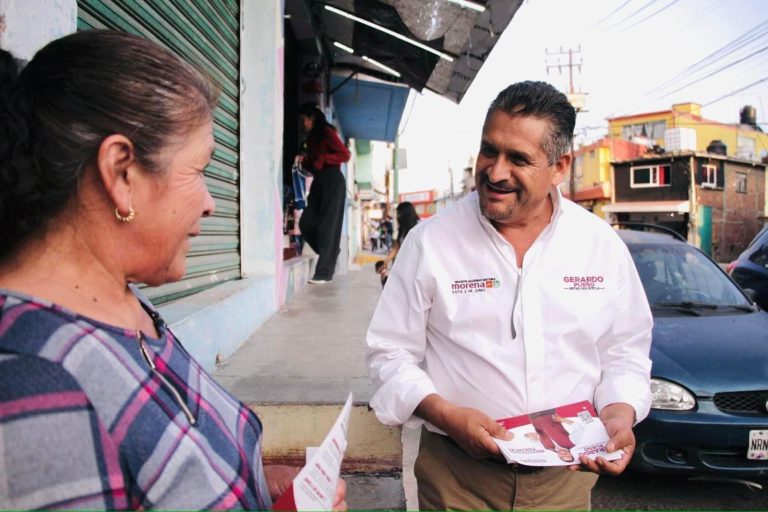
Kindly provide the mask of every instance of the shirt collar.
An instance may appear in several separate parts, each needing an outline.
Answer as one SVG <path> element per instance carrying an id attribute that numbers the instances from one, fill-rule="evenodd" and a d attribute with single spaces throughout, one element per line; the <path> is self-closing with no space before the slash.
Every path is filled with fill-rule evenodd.
<path id="1" fill-rule="evenodd" d="M 553 205 L 553 212 L 548 226 L 545 230 L 556 223 L 562 215 L 564 211 L 564 203 L 562 193 L 558 187 L 554 186 L 550 188 L 549 196 Z M 480 210 L 478 193 L 476 191 L 471 194 L 472 200 L 476 214 L 481 224 L 486 231 L 487 232 L 495 232 L 498 236 L 498 232 L 491 222 L 484 216 Z"/>

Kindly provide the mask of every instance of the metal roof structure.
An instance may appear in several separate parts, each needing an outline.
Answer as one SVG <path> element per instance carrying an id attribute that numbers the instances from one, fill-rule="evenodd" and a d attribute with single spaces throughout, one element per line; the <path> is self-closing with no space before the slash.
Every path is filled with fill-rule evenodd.
<path id="1" fill-rule="evenodd" d="M 326 69 L 368 75 L 381 80 L 405 85 L 420 92 L 426 89 L 459 103 L 521 4 L 520 0 L 285 0 L 285 14 L 299 42 L 303 55 L 317 55 Z"/>

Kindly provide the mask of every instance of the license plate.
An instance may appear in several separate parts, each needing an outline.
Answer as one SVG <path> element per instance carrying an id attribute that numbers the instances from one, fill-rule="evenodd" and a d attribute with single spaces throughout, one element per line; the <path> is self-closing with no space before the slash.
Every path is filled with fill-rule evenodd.
<path id="1" fill-rule="evenodd" d="M 768 459 L 768 430 L 751 430 L 750 432 L 747 459 L 760 460 Z"/>

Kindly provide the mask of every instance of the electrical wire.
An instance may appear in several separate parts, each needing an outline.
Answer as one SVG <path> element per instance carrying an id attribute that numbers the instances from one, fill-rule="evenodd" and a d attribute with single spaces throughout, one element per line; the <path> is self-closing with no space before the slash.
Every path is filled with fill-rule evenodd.
<path id="1" fill-rule="evenodd" d="M 698 23 L 701 19 L 708 15 L 712 12 L 720 8 L 727 0 L 716 0 L 700 11 L 699 15 L 689 21 L 683 28 L 687 28 Z"/>
<path id="2" fill-rule="evenodd" d="M 622 29 L 622 32 L 626 31 L 651 18 L 664 11 L 679 1 L 680 0 L 672 0 L 670 3 L 657 10 L 645 17 L 629 26 Z"/>
<path id="3" fill-rule="evenodd" d="M 713 71 L 704 76 L 690 82 L 676 89 L 656 98 L 657 100 L 665 98 L 671 95 L 717 74 L 736 65 L 754 57 L 768 50 L 768 45 L 750 54 Z"/>
<path id="4" fill-rule="evenodd" d="M 604 32 L 611 30 L 626 21 L 630 19 L 641 12 L 649 7 L 659 0 L 650 0 L 649 2 L 638 9 L 632 13 L 611 26 L 603 31 Z"/>
<path id="5" fill-rule="evenodd" d="M 748 89 L 763 82 L 768 81 L 768 77 L 765 77 L 748 85 L 718 98 L 701 106 L 709 106 L 722 100 L 732 96 L 738 93 Z"/>
<path id="6" fill-rule="evenodd" d="M 768 27 L 768 21 L 764 21 L 755 27 L 751 29 L 729 43 L 691 65 L 671 79 L 663 83 L 659 86 L 649 91 L 648 94 L 652 93 L 676 83 L 699 70 L 701 70 L 719 61 L 723 58 L 759 39 L 768 33 L 768 28 L 760 30 L 763 27 Z M 751 34 L 756 31 L 760 31 L 756 34 Z M 717 57 L 720 53 L 724 53 L 718 57 Z"/>
<path id="7" fill-rule="evenodd" d="M 626 0 L 625 2 L 621 4 L 621 5 L 599 20 L 588 27 L 587 30 L 589 30 L 595 27 L 612 16 L 619 11 L 624 7 L 632 1 L 630 0 Z"/>

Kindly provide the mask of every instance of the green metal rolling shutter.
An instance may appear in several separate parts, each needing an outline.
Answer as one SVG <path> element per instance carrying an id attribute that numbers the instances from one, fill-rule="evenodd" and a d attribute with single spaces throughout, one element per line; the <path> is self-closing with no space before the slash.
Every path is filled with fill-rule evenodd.
<path id="1" fill-rule="evenodd" d="M 187 262 L 187 273 L 182 281 L 144 290 L 155 304 L 162 304 L 197 292 L 222 282 L 240 277 L 239 235 L 239 0 L 78 0 L 78 30 L 106 28 L 138 34 L 159 43 L 210 74 L 222 89 L 221 97 L 214 116 L 216 147 L 212 163 L 206 171 L 206 181 L 217 206 L 214 216 L 203 220 L 201 236 L 194 238 Z"/>

